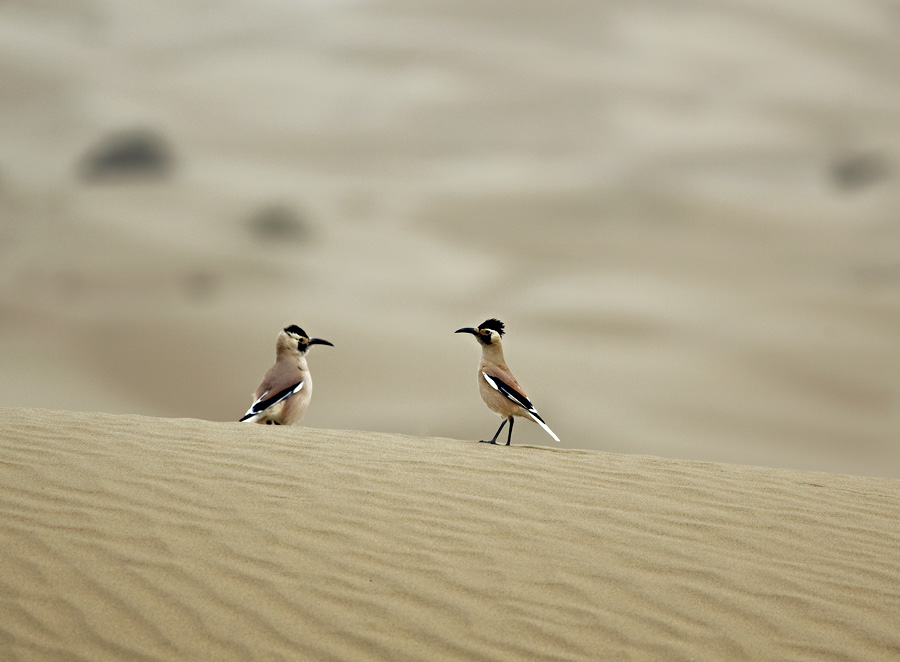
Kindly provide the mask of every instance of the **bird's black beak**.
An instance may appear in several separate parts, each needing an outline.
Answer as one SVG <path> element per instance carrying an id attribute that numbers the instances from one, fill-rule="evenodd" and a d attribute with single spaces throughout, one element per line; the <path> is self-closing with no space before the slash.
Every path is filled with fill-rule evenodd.
<path id="1" fill-rule="evenodd" d="M 465 328 L 461 328 L 454 332 L 457 333 L 469 333 L 473 335 L 478 336 L 480 335 L 479 331 L 474 328 L 469 327 Z"/>
<path id="2" fill-rule="evenodd" d="M 334 346 L 332 343 L 326 340 L 318 338 L 310 338 L 308 345 L 320 344 L 321 345 Z"/>

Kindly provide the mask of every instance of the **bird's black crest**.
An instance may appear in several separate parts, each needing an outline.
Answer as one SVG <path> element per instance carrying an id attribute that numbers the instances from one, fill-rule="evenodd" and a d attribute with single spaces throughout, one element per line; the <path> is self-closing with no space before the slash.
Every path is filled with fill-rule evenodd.
<path id="1" fill-rule="evenodd" d="M 291 333 L 298 335 L 302 337 L 308 337 L 304 330 L 296 325 L 292 325 L 284 328 L 284 332 Z"/>
<path id="2" fill-rule="evenodd" d="M 482 323 L 479 327 L 479 330 L 490 329 L 495 331 L 501 336 L 503 336 L 505 332 L 504 330 L 505 326 L 504 323 L 497 319 L 491 318 Z"/>

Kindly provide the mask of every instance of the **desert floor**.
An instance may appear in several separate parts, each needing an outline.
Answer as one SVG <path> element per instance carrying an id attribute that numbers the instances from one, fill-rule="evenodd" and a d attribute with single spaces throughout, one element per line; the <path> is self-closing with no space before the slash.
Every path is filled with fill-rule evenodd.
<path id="1" fill-rule="evenodd" d="M 760 468 L 541 446 L 500 447 L 448 439 L 359 432 L 28 409 L 1 409 L 0 422 L 0 545 L 3 560 L 0 639 L 3 660 L 810 660 L 886 660 L 900 657 L 900 482 L 890 479 Z"/>

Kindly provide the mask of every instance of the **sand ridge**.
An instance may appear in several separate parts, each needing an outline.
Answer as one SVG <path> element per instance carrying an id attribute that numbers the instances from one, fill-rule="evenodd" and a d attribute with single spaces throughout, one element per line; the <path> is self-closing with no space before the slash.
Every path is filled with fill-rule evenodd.
<path id="1" fill-rule="evenodd" d="M 4 557 L 0 644 L 4 659 L 380 659 L 403 660 L 438 659 L 883 659 L 900 654 L 900 481 L 530 446 L 500 448 L 456 440 L 296 427 L 283 429 L 227 423 L 29 409 L 2 409 L 0 413 L 0 544 Z"/>

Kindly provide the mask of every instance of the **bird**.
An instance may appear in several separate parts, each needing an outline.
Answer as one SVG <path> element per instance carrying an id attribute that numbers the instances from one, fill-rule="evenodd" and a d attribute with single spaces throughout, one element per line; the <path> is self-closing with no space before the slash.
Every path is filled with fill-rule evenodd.
<path id="1" fill-rule="evenodd" d="M 312 381 L 305 356 L 312 345 L 334 346 L 331 342 L 318 338 L 310 338 L 303 329 L 296 325 L 291 325 L 281 330 L 276 339 L 276 359 L 274 364 L 265 374 L 261 383 L 254 393 L 254 402 L 240 421 L 280 425 L 291 425 L 301 419 L 310 403 L 312 392 Z"/>
<path id="2" fill-rule="evenodd" d="M 501 338 L 504 334 L 505 324 L 499 320 L 493 318 L 487 320 L 476 328 L 467 327 L 458 329 L 455 333 L 468 333 L 474 335 L 481 345 L 482 353 L 477 376 L 480 395 L 489 409 L 501 416 L 503 421 L 491 440 L 479 440 L 483 443 L 497 444 L 497 438 L 508 421 L 509 427 L 506 446 L 510 446 L 515 416 L 529 417 L 546 431 L 555 441 L 560 442 L 559 438 L 548 426 L 525 394 L 524 391 L 510 371 L 504 359 Z"/>

